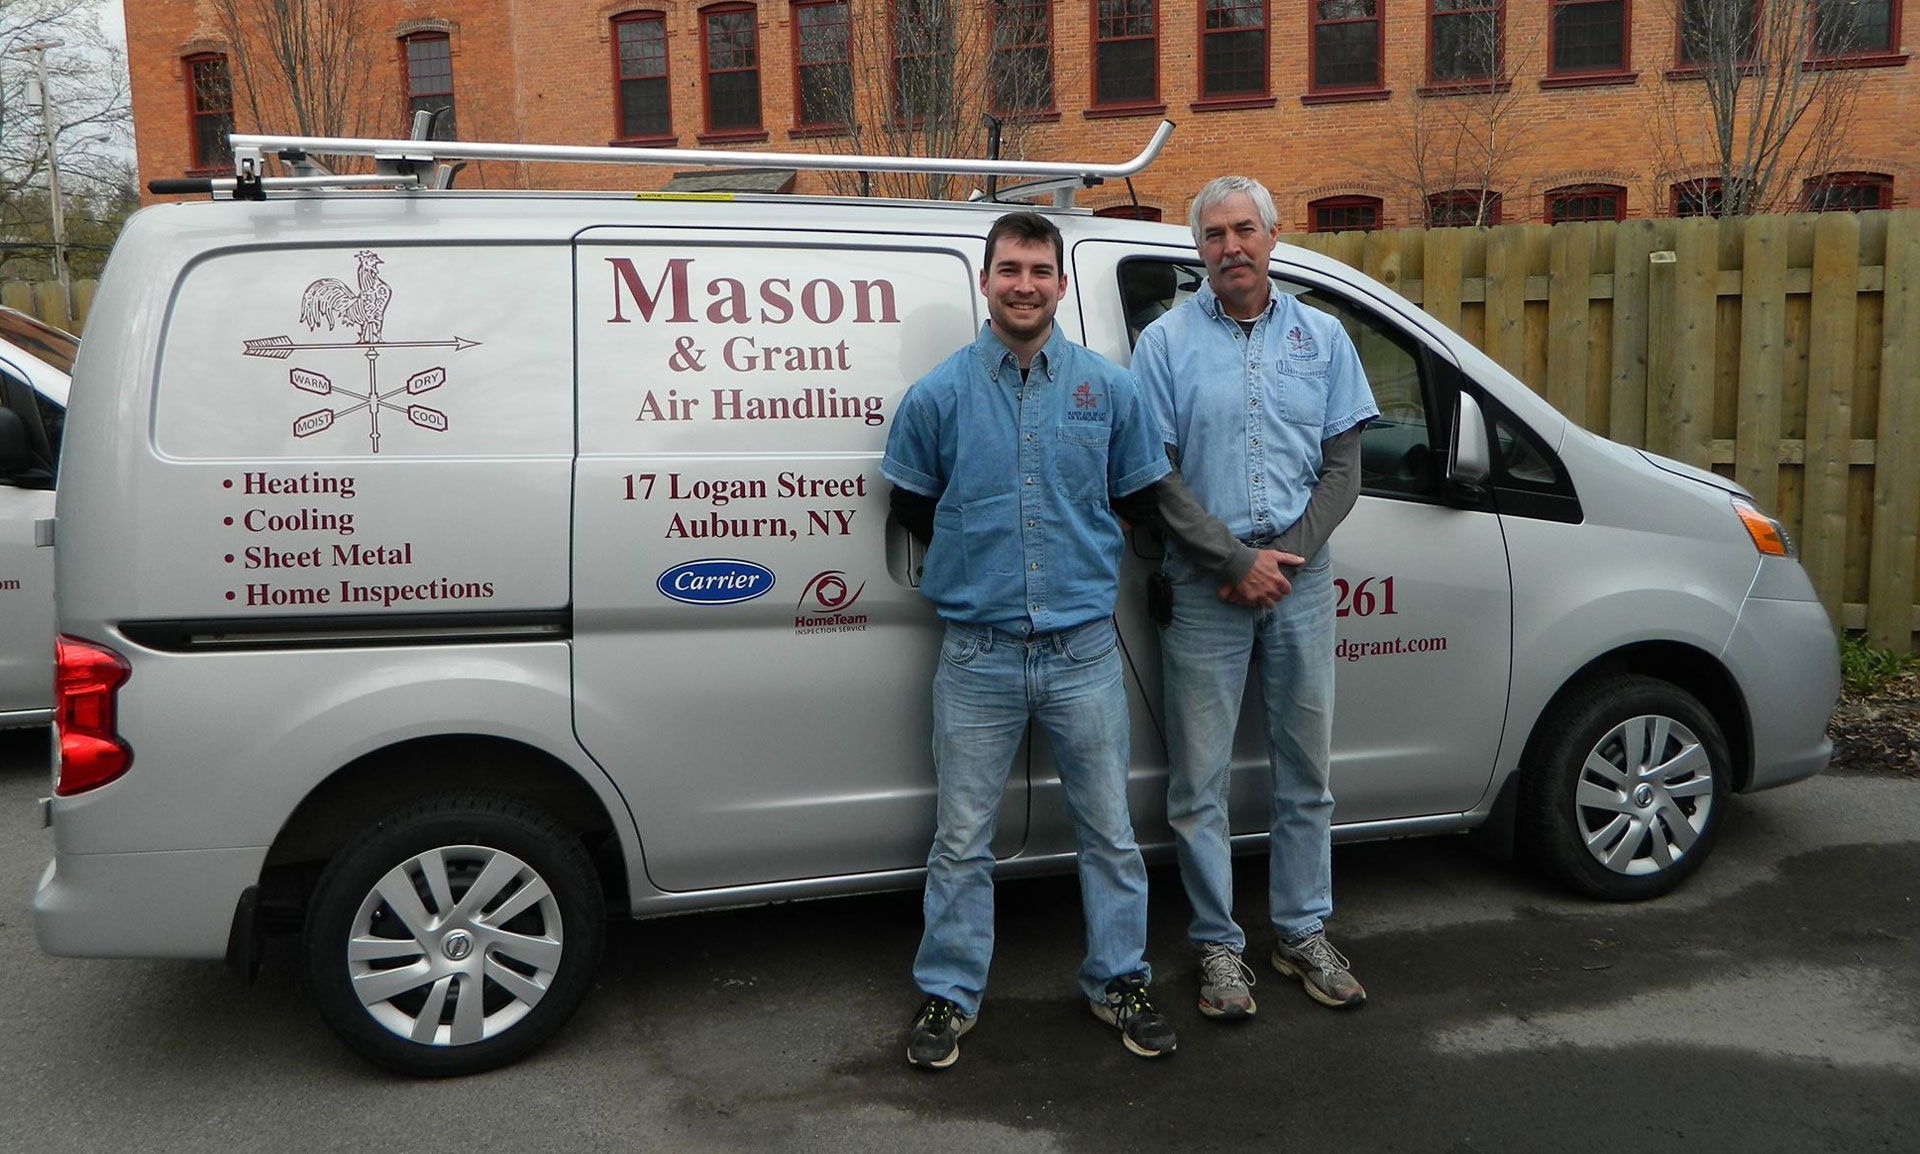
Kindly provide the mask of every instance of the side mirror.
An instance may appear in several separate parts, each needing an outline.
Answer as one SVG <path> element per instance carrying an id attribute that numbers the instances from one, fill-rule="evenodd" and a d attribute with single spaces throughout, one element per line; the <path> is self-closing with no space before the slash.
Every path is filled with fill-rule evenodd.
<path id="1" fill-rule="evenodd" d="M 1478 503 L 1488 496 L 1487 482 L 1491 471 L 1491 459 L 1485 419 L 1475 398 L 1463 390 L 1457 396 L 1447 462 L 1447 478 L 1449 489 L 1455 499 L 1467 503 Z"/>
<path id="2" fill-rule="evenodd" d="M 0 478 L 10 478 L 37 468 L 38 463 L 32 451 L 25 422 L 17 412 L 7 408 L 0 408 Z"/>

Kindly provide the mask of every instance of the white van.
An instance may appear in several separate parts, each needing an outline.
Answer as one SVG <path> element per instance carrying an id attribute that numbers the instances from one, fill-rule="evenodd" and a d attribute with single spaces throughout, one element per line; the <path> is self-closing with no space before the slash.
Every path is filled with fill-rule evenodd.
<path id="1" fill-rule="evenodd" d="M 936 167 L 1082 182 L 1143 166 L 1066 166 L 235 137 L 242 199 L 149 208 L 131 221 L 111 257 L 76 385 L 58 513 L 62 696 L 53 859 L 33 900 L 39 940 L 56 955 L 222 957 L 250 972 L 268 932 L 302 931 L 315 995 L 329 1023 L 362 1055 L 406 1073 L 457 1074 L 511 1061 L 557 1029 L 580 1005 L 598 959 L 605 919 L 919 885 L 933 824 L 928 687 L 941 628 L 916 586 L 916 545 L 889 517 L 878 466 L 890 419 L 908 384 L 978 332 L 983 237 L 1005 204 L 279 188 L 252 178 L 264 152 L 373 153 L 390 184 L 457 157 Z M 1482 829 L 1567 882 L 1607 898 L 1649 897 L 1673 886 L 1706 856 L 1732 793 L 1781 785 L 1820 771 L 1838 682 L 1835 635 L 1781 531 L 1730 482 L 1583 433 L 1479 352 L 1382 286 L 1327 258 L 1282 247 L 1271 265 L 1279 287 L 1339 316 L 1355 337 L 1384 416 L 1365 433 L 1365 495 L 1335 540 L 1341 597 L 1336 836 L 1349 840 Z M 1198 284 L 1188 231 L 1056 208 L 1072 282 L 1057 319 L 1070 337 L 1124 363 L 1135 322 Z M 1130 672 L 1135 813 L 1142 843 L 1166 849 L 1157 640 L 1140 595 L 1158 546 L 1136 536 L 1118 616 Z M 1008 788 L 996 845 L 1005 876 L 1071 869 L 1073 838 L 1048 748 L 1032 742 Z M 1258 726 L 1245 726 L 1232 810 L 1246 849 L 1266 844 Z"/>
<path id="2" fill-rule="evenodd" d="M 46 724 L 52 718 L 54 695 L 54 574 L 51 535 L 56 477 L 70 374 L 79 343 L 73 335 L 12 308 L 0 307 L 0 728 Z"/>

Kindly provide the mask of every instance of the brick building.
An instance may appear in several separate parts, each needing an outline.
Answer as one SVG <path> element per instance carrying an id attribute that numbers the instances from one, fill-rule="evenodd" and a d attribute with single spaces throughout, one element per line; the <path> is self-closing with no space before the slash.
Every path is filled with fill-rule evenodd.
<path id="1" fill-rule="evenodd" d="M 1673 6 L 1706 0 L 1120 0 L 957 0 L 954 17 L 932 0 L 358 0 L 361 75 L 347 77 L 349 118 L 362 135 L 401 136 L 409 109 L 445 110 L 442 127 L 468 140 L 788 151 L 889 151 L 845 126 L 892 122 L 887 102 L 957 60 L 1002 78 L 959 83 L 1008 113 L 1009 155 L 1112 161 L 1135 153 L 1163 115 L 1180 124 L 1166 154 L 1132 185 L 1139 206 L 1177 220 L 1197 184 L 1221 171 L 1247 171 L 1273 188 L 1287 230 L 1592 219 L 1712 211 L 1721 194 L 1700 142 L 1709 125 L 1694 42 L 1678 33 Z M 1777 207 L 1890 207 L 1911 202 L 1920 171 L 1920 80 L 1900 41 L 1904 0 L 1758 0 L 1804 6 L 1816 28 L 1794 75 L 1837 84 L 1853 112 L 1801 161 Z M 297 132 L 291 113 L 276 113 L 267 54 L 234 43 L 213 0 L 141 0 L 126 11 L 141 176 L 220 171 L 227 129 Z M 489 164 L 462 174 L 461 186 L 660 188 L 674 173 L 665 167 L 525 167 Z M 829 189 L 818 173 L 756 177 L 800 192 Z M 1080 197 L 1094 207 L 1130 205 L 1127 187 L 1108 185 Z M 1858 21 L 1844 38 L 1820 32 L 1820 22 L 1841 9 Z M 968 15 L 984 23 L 973 43 L 952 28 Z M 961 107 L 966 92 L 944 91 L 935 98 Z"/>

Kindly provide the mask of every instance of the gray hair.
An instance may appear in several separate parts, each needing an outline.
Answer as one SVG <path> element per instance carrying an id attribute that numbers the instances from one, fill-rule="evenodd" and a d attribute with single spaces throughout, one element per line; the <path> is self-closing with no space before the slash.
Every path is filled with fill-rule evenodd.
<path id="1" fill-rule="evenodd" d="M 1201 218 L 1203 213 L 1236 194 L 1245 194 L 1251 201 L 1259 217 L 1263 229 L 1270 233 L 1277 225 L 1277 212 L 1271 195 L 1264 185 L 1252 178 L 1238 175 L 1228 175 L 1216 178 L 1206 184 L 1193 199 L 1189 213 L 1190 229 L 1197 247 L 1201 241 Z"/>

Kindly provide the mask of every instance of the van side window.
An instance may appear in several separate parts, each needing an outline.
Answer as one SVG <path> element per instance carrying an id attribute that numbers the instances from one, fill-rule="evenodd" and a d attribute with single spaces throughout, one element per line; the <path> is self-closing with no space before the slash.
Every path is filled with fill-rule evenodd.
<path id="1" fill-rule="evenodd" d="M 11 475 L 6 482 L 23 488 L 53 488 L 60 426 L 65 411 L 39 394 L 27 383 L 10 372 L 0 372 L 0 405 L 20 416 L 35 465 L 30 471 Z M 46 418 L 50 408 L 54 415 L 51 421 Z"/>
<path id="2" fill-rule="evenodd" d="M 1368 424 L 1362 435 L 1362 490 L 1370 495 L 1438 499 L 1440 465 L 1444 457 L 1445 438 L 1434 431 L 1444 423 L 1433 420 L 1431 375 L 1420 347 L 1384 317 L 1322 289 L 1274 277 L 1274 288 L 1338 319 L 1356 347 L 1381 416 Z M 1123 261 L 1117 275 L 1131 343 L 1137 344 L 1139 334 L 1151 321 L 1195 294 L 1205 277 L 1204 267 L 1196 262 L 1134 258 Z"/>

